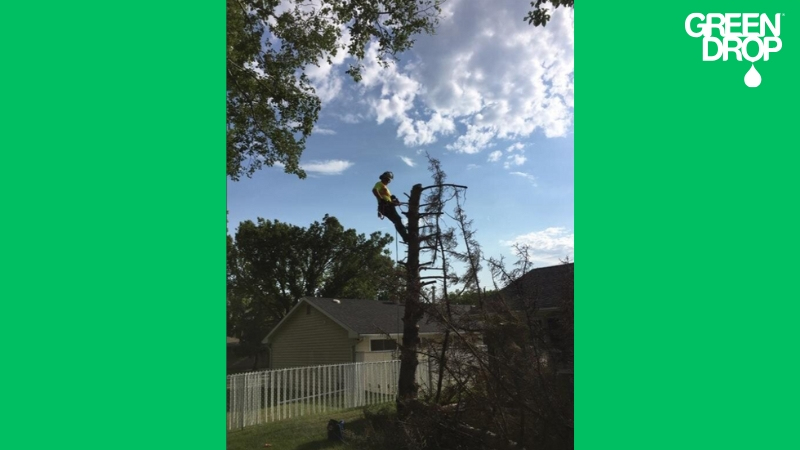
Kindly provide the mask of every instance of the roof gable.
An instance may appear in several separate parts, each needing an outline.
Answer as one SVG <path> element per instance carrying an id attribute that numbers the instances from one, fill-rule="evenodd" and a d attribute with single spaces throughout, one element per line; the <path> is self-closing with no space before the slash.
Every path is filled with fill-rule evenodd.
<path id="1" fill-rule="evenodd" d="M 303 297 L 298 302 L 268 334 L 262 341 L 264 343 L 268 343 L 273 335 L 284 326 L 284 325 L 290 318 L 299 313 L 295 312 L 305 305 L 313 307 L 331 319 L 338 325 L 345 329 L 352 338 L 356 338 L 358 334 L 357 332 L 349 327 L 345 324 L 333 317 L 313 303 L 308 301 L 311 297 Z"/>

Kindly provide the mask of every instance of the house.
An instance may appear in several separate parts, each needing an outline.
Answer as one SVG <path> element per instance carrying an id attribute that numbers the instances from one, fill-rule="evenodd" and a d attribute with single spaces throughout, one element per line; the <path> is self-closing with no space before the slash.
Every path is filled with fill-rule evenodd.
<path id="1" fill-rule="evenodd" d="M 526 311 L 532 317 L 536 328 L 540 331 L 549 352 L 554 358 L 560 368 L 559 372 L 563 374 L 572 374 L 574 365 L 573 310 L 574 306 L 574 263 L 570 263 L 534 269 L 528 272 L 502 289 L 494 299 L 495 309 L 499 311 L 506 310 L 519 317 L 525 317 Z"/>
<path id="2" fill-rule="evenodd" d="M 540 315 L 545 316 L 564 307 L 565 303 L 572 300 L 574 293 L 574 263 L 569 263 L 535 269 L 531 270 L 499 291 L 511 310 L 523 310 L 527 308 L 537 309 Z"/>
<path id="3" fill-rule="evenodd" d="M 304 297 L 263 340 L 270 350 L 270 368 L 275 369 L 305 366 L 367 362 L 387 361 L 399 358 L 398 342 L 402 341 L 404 306 L 399 304 L 363 299 L 341 299 Z M 419 325 L 420 340 L 434 339 L 441 335 L 441 328 L 424 316 Z"/>
<path id="4" fill-rule="evenodd" d="M 544 418 L 541 423 L 574 428 L 574 262 L 530 270 L 492 296 L 487 302 L 490 311 L 484 336 L 491 362 L 495 367 L 495 373 L 503 374 L 510 373 L 507 368 L 514 367 L 530 382 L 530 390 L 536 394 L 529 398 L 531 408 L 540 412 Z M 502 376 L 492 380 L 499 385 L 495 390 L 502 393 L 501 386 L 509 381 L 502 380 Z"/>

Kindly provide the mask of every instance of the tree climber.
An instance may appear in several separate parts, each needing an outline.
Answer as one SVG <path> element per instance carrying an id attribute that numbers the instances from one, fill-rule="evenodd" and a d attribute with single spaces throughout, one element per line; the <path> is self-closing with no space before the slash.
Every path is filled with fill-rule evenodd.
<path id="1" fill-rule="evenodd" d="M 403 224 L 402 220 L 395 207 L 401 204 L 395 196 L 391 194 L 388 188 L 388 184 L 393 180 L 393 173 L 388 171 L 380 175 L 380 181 L 375 184 L 372 192 L 378 201 L 378 217 L 382 219 L 386 217 L 393 222 L 397 231 L 404 242 L 408 243 L 408 236 L 406 228 Z"/>

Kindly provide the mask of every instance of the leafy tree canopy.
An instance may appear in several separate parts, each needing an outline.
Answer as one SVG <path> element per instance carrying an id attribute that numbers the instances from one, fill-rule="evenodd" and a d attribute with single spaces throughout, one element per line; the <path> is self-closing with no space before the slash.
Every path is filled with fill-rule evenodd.
<path id="1" fill-rule="evenodd" d="M 257 347 L 269 331 L 295 306 L 298 299 L 305 296 L 339 297 L 343 298 L 390 299 L 402 291 L 403 280 L 386 248 L 393 238 L 387 234 L 373 233 L 368 236 L 358 233 L 353 229 L 345 229 L 335 217 L 325 215 L 321 222 L 315 222 L 306 228 L 277 221 L 258 219 L 256 223 L 247 221 L 241 223 L 234 237 L 228 236 L 228 335 L 239 337 L 243 346 Z"/>
<path id="2" fill-rule="evenodd" d="M 306 178 L 298 162 L 320 111 L 321 103 L 304 71 L 307 66 L 325 59 L 330 63 L 339 51 L 345 51 L 357 61 L 349 67 L 348 74 L 356 81 L 360 80 L 361 61 L 365 58 L 366 48 L 371 41 L 377 42 L 379 63 L 386 65 L 397 54 L 412 47 L 415 35 L 422 32 L 433 33 L 438 20 L 440 0 L 227 0 L 227 176 L 236 181 L 243 175 L 250 176 L 263 166 L 283 165 L 285 172 Z M 350 39 L 342 40 L 346 29 Z"/>
<path id="3" fill-rule="evenodd" d="M 549 2 L 555 9 L 561 6 L 566 7 L 574 8 L 574 0 L 534 0 L 530 2 L 532 9 L 525 18 L 529 24 L 536 26 L 542 26 L 544 27 L 551 17 L 548 13 L 549 11 L 546 7 Z"/>

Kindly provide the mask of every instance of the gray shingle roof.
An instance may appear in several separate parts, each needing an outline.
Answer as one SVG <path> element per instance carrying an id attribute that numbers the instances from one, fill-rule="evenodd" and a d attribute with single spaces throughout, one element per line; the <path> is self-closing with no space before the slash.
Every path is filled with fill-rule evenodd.
<path id="1" fill-rule="evenodd" d="M 392 303 L 373 300 L 357 299 L 337 299 L 339 303 L 330 298 L 305 297 L 303 299 L 326 313 L 337 321 L 359 334 L 403 333 L 403 326 L 404 306 Z M 419 324 L 419 333 L 436 332 L 440 331 L 436 324 L 428 322 L 427 317 L 423 317 Z"/>
<path id="2" fill-rule="evenodd" d="M 574 296 L 574 263 L 570 263 L 534 269 L 528 272 L 505 288 L 500 291 L 512 307 L 519 308 L 521 300 L 527 304 L 535 303 L 536 308 L 546 308 L 560 306 L 564 300 Z"/>

